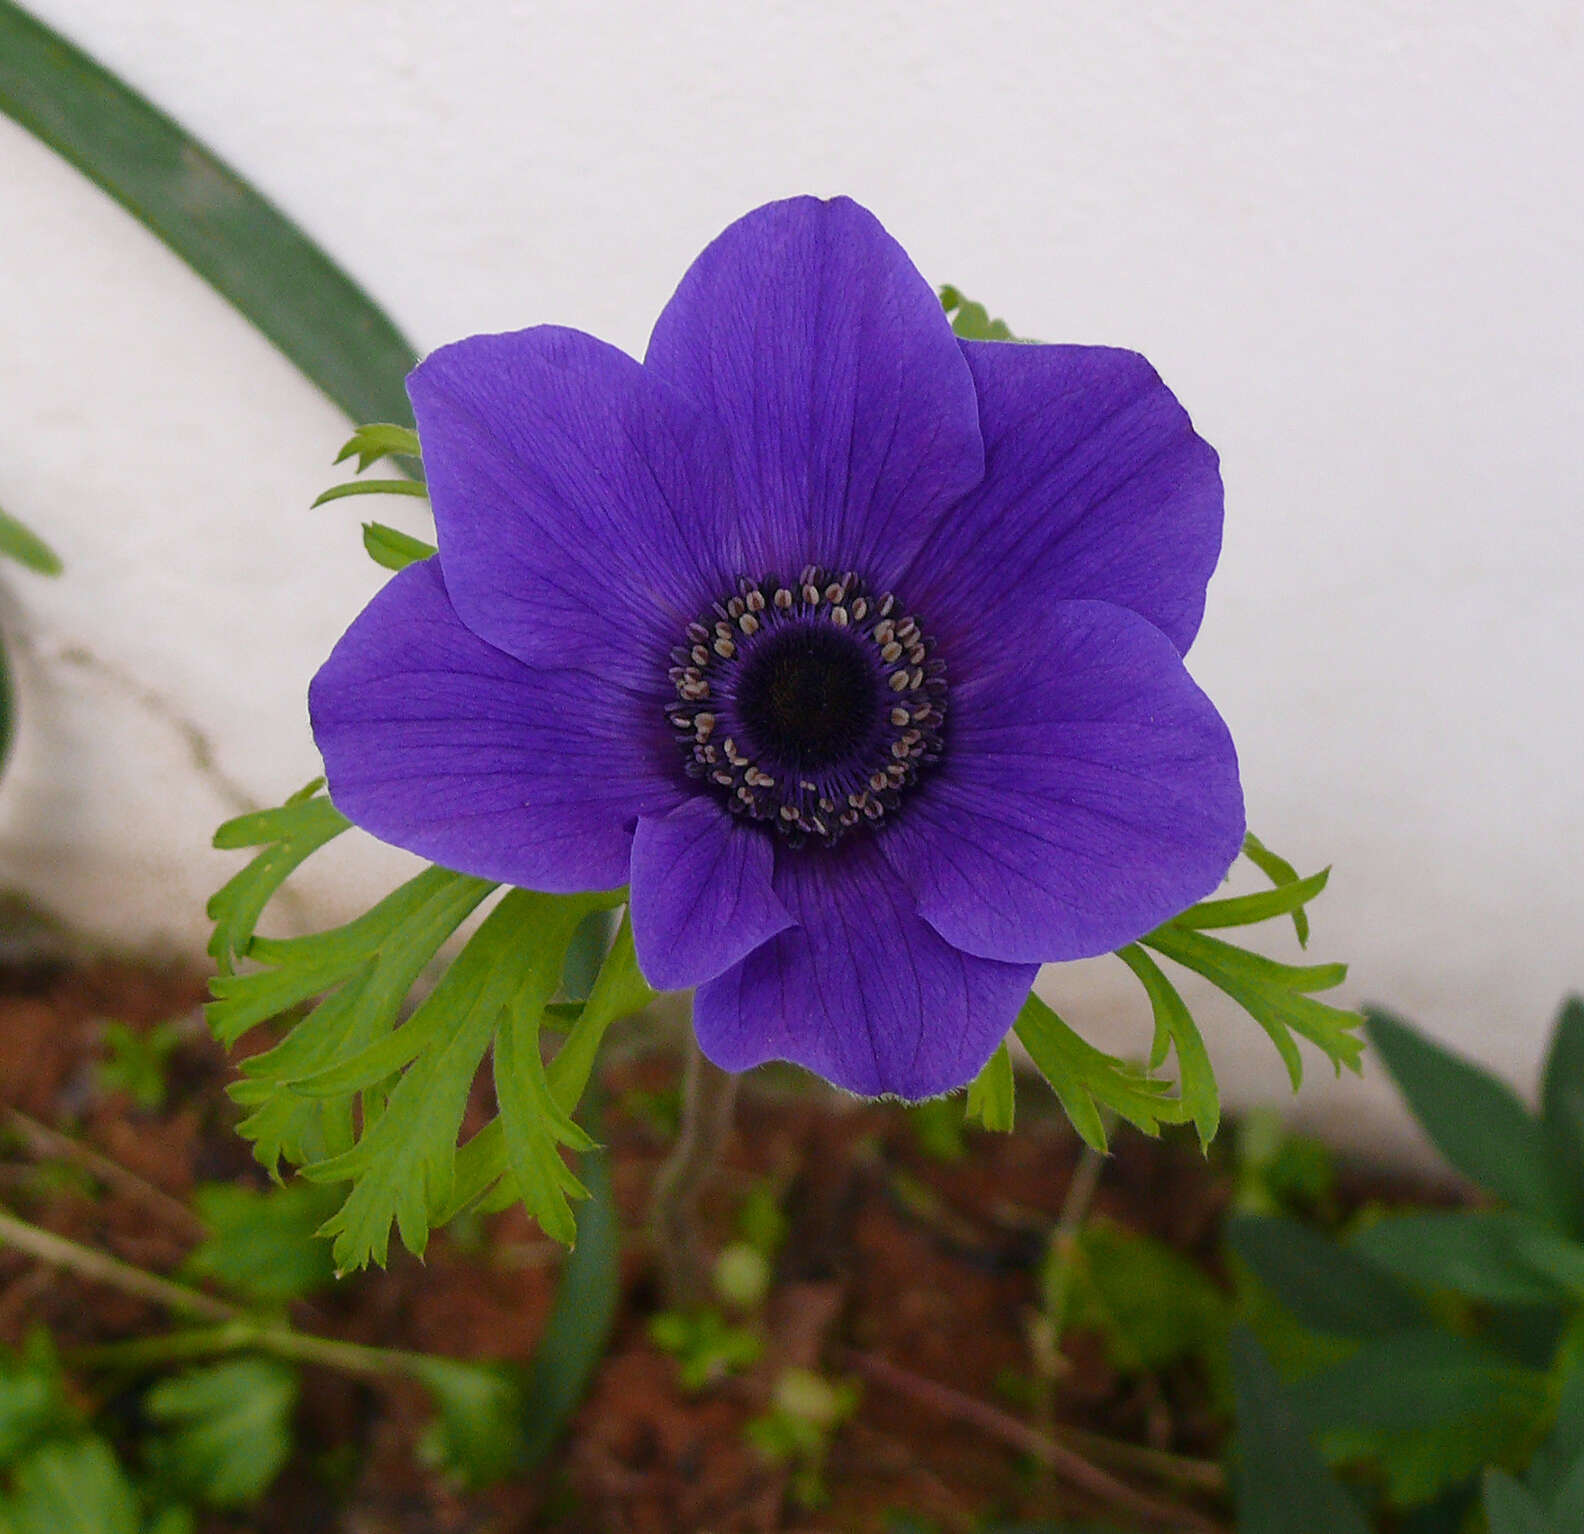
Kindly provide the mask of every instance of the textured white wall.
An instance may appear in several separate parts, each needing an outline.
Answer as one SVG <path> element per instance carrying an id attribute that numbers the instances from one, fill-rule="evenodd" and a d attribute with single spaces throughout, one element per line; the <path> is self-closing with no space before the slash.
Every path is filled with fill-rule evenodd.
<path id="1" fill-rule="evenodd" d="M 402 0 L 36 0 L 36 8 L 203 136 L 323 240 L 425 346 L 469 332 L 556 319 L 636 349 L 687 260 L 728 220 L 760 201 L 797 191 L 850 192 L 877 210 L 931 278 L 957 282 L 1029 335 L 1130 345 L 1153 358 L 1222 452 L 1229 493 L 1226 550 L 1193 666 L 1239 738 L 1255 828 L 1301 863 L 1338 865 L 1317 921 L 1317 953 L 1354 960 L 1353 996 L 1390 1001 L 1527 1082 L 1557 997 L 1584 982 L 1580 935 L 1584 662 L 1584 238 L 1582 17 L 1576 3 L 1087 4 L 821 0 L 755 5 Z M 206 837 L 237 795 L 273 803 L 317 770 L 302 707 L 307 676 L 379 579 L 357 545 L 357 509 L 308 510 L 344 429 L 334 411 L 175 260 L 64 164 L 0 119 L 0 502 L 47 533 L 70 567 L 58 584 L 2 572 L 5 627 L 21 644 L 23 740 L 0 794 L 0 878 L 115 940 L 199 946 L 202 897 L 228 869 Z M 1378 1068 L 1368 1084 L 1306 1087 L 1301 1110 L 1356 1138 L 1398 1134 Z M 1252 1024 L 1224 1017 L 1212 1040 L 1234 1098 L 1281 1095 L 1280 1069 Z M 1098 1028 L 1128 992 L 1111 968 L 1092 964 L 1047 977 L 1074 1021 Z M 320 913 L 344 910 L 402 863 L 370 852 L 313 883 Z"/>

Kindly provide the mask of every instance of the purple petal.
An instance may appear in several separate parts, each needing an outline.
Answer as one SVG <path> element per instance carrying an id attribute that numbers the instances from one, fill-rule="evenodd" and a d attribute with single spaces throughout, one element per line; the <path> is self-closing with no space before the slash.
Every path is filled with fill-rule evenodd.
<path id="1" fill-rule="evenodd" d="M 792 1060 L 848 1091 L 868 1096 L 929 1097 L 961 1086 L 977 1074 L 1011 1026 L 1038 966 L 993 962 L 956 951 L 917 916 L 909 892 L 892 874 L 870 838 L 854 837 L 835 849 L 778 850 L 774 887 L 799 925 L 774 937 L 725 974 L 698 988 L 694 1023 L 702 1052 L 725 1070 L 742 1071 L 770 1059 Z"/>
<path id="2" fill-rule="evenodd" d="M 776 573 L 789 580 L 806 563 L 860 570 L 873 585 L 891 585 L 939 518 L 983 473 L 983 451 L 972 379 L 934 292 L 872 215 L 849 199 L 800 198 L 764 206 L 728 227 L 696 260 L 656 324 L 644 364 L 708 406 L 725 430 L 753 576 Z"/>
<path id="3" fill-rule="evenodd" d="M 1214 890 L 1239 852 L 1245 827 L 1236 756 L 1228 730 L 1164 634 L 1132 612 L 1097 601 L 1051 606 L 1035 629 L 1005 637 L 1001 666 L 952 689 L 946 758 L 935 774 L 917 787 L 881 840 L 886 859 L 916 897 L 922 916 L 953 945 L 991 959 L 1061 961 L 1101 954 L 1131 941 Z"/>
<path id="4" fill-rule="evenodd" d="M 448 598 L 437 559 L 398 572 L 356 619 L 310 685 L 310 715 L 335 805 L 359 826 L 386 841 L 463 872 L 554 893 L 614 888 L 626 882 L 635 821 L 643 814 L 664 814 L 683 798 L 683 790 L 663 769 L 675 756 L 659 709 L 588 672 L 528 666 L 486 643 L 461 622 Z"/>
<path id="5" fill-rule="evenodd" d="M 770 884 L 775 852 L 767 829 L 735 821 L 713 798 L 692 797 L 667 814 L 640 818 L 632 850 L 630 907 L 637 957 L 645 977 L 657 990 L 681 990 L 717 976 L 794 921 Z"/>
<path id="6" fill-rule="evenodd" d="M 628 686 L 646 686 L 665 672 L 667 651 L 742 565 L 731 492 L 712 425 L 671 387 L 614 348 L 571 329 L 542 327 L 510 334 L 477 336 L 442 348 L 429 356 L 407 379 L 418 423 L 448 591 L 461 619 L 484 639 L 522 660 L 585 666 Z"/>
<path id="7" fill-rule="evenodd" d="M 1144 358 L 1130 351 L 1093 347 L 963 342 L 978 394 L 987 461 L 983 482 L 938 530 L 906 581 L 905 598 L 954 649 L 997 624 L 1020 628 L 1053 600 L 1098 599 L 1131 609 L 1156 624 L 1185 654 L 1200 624 L 1206 584 L 1219 555 L 1224 500 L 1215 451 L 1193 432 L 1189 417 Z"/>

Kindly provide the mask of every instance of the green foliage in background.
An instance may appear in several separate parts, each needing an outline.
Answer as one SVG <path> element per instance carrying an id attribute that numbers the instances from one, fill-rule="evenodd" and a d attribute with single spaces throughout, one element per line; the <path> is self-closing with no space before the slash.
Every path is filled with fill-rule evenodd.
<path id="1" fill-rule="evenodd" d="M 243 1509 L 259 1500 L 299 1448 L 295 1416 L 303 1368 L 326 1368 L 372 1379 L 408 1379 L 424 1387 L 434 1410 L 421 1447 L 426 1461 L 463 1486 L 480 1487 L 539 1462 L 586 1385 L 590 1360 L 599 1356 L 615 1305 L 602 1276 L 614 1267 L 614 1231 L 590 1230 L 584 1269 L 560 1293 L 539 1357 L 529 1369 L 342 1342 L 293 1328 L 284 1311 L 285 1303 L 326 1293 L 336 1282 L 325 1245 L 313 1231 L 338 1201 L 306 1183 L 266 1192 L 215 1183 L 199 1189 L 194 1201 L 210 1232 L 186 1260 L 185 1278 L 206 1280 L 234 1299 L 216 1307 L 233 1318 L 148 1334 L 75 1353 L 70 1385 L 46 1337 L 39 1332 L 15 1355 L 0 1350 L 0 1529 L 168 1534 L 194 1527 L 193 1509 Z M 190 1289 L 191 1309 L 210 1302 Z M 575 1313 L 567 1311 L 566 1288 L 574 1289 Z"/>
<path id="2" fill-rule="evenodd" d="M 1584 1162 L 1578 1153 L 1584 1092 L 1584 1002 L 1574 997 L 1559 1013 L 1543 1077 L 1540 1110 L 1532 1113 L 1506 1084 L 1387 1013 L 1370 1014 L 1369 1036 L 1430 1141 L 1485 1197 L 1479 1207 L 1442 1210 L 1369 1209 L 1332 1237 L 1282 1214 L 1245 1214 L 1231 1222 L 1228 1239 L 1261 1303 L 1245 1305 L 1252 1330 L 1233 1334 L 1232 1355 L 1240 1446 L 1237 1483 L 1244 1529 L 1279 1534 L 1398 1527 L 1388 1519 L 1411 1517 L 1413 1529 L 1461 1534 L 1479 1508 L 1490 1534 L 1584 1529 Z"/>

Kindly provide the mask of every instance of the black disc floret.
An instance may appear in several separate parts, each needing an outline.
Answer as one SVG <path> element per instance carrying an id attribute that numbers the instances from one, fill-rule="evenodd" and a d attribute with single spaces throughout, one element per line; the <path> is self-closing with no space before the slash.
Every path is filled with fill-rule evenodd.
<path id="1" fill-rule="evenodd" d="M 896 812 L 908 788 L 941 756 L 947 697 L 945 668 L 918 622 L 891 593 L 872 595 L 854 571 L 838 575 L 809 565 L 796 580 L 739 578 L 736 594 L 712 604 L 673 651 L 669 675 L 678 697 L 666 707 L 689 776 L 709 785 L 735 814 L 769 824 L 795 844 L 813 840 L 832 845 L 859 825 L 877 825 Z"/>

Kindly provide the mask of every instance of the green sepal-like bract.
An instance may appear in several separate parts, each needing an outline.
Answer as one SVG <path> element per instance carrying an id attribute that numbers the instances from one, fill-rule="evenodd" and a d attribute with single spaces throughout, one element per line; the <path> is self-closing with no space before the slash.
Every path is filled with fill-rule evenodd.
<path id="1" fill-rule="evenodd" d="M 221 966 L 207 1014 L 214 1033 L 228 1046 L 262 1023 L 306 1006 L 275 1046 L 246 1060 L 231 1094 L 249 1112 L 240 1127 L 272 1174 L 289 1162 L 313 1182 L 349 1184 L 346 1198 L 324 1226 L 342 1270 L 386 1258 L 392 1223 L 409 1249 L 422 1253 L 430 1230 L 471 1205 L 520 1199 L 548 1233 L 570 1245 L 576 1232 L 569 1201 L 584 1193 L 560 1152 L 592 1145 L 572 1118 L 607 1027 L 651 1000 L 624 928 L 553 1059 L 545 1063 L 539 1034 L 563 975 L 569 945 L 586 916 L 622 903 L 623 890 L 561 897 L 510 889 L 499 896 L 422 1001 L 403 1019 L 410 993 L 460 926 L 497 893 L 494 884 L 432 865 L 345 926 L 299 938 L 258 937 L 255 923 L 282 882 L 305 858 L 348 826 L 314 784 L 280 808 L 228 822 L 216 836 L 218 846 L 260 846 L 260 853 L 210 901 L 217 932 L 211 950 Z M 491 1053 L 498 1115 L 459 1148 L 458 1141 L 475 1078 Z"/>
<path id="2" fill-rule="evenodd" d="M 1152 1135 L 1165 1123 L 1192 1122 L 1206 1147 L 1219 1128 L 1219 1094 L 1210 1057 L 1188 1005 L 1155 956 L 1160 956 L 1204 978 L 1241 1007 L 1267 1032 L 1286 1065 L 1295 1090 L 1301 1080 L 1302 1062 L 1295 1036 L 1309 1040 L 1337 1066 L 1357 1071 L 1364 1046 L 1361 1015 L 1316 1000 L 1313 993 L 1330 989 L 1344 981 L 1347 967 L 1340 964 L 1290 966 L 1208 934 L 1290 916 L 1302 943 L 1308 940 L 1306 905 L 1326 888 L 1329 869 L 1304 878 L 1250 835 L 1245 842 L 1244 855 L 1277 883 L 1267 891 L 1201 901 L 1116 953 L 1141 983 L 1152 1010 L 1154 1028 L 1147 1066 L 1136 1065 L 1089 1045 L 1036 996 L 1029 996 L 1014 1029 L 1037 1068 L 1051 1085 L 1080 1135 L 1095 1149 L 1106 1149 L 1105 1109 Z M 988 1128 L 1008 1127 L 983 1110 L 994 1060 L 970 1091 L 968 1115 Z M 1154 1075 L 1176 1053 L 1179 1089 Z"/>

